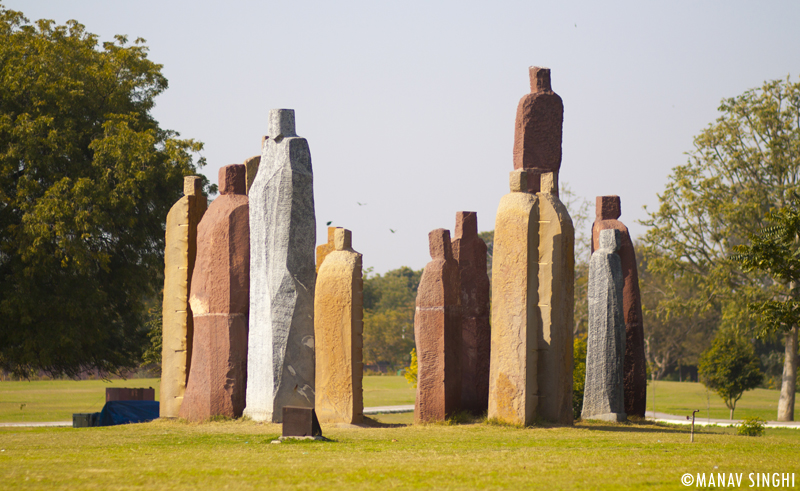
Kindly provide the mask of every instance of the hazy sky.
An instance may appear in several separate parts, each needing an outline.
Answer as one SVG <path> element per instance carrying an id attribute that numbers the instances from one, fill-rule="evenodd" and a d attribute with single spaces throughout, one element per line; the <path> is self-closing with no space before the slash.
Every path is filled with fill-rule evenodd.
<path id="1" fill-rule="evenodd" d="M 23 11 L 29 19 L 77 20 L 107 41 L 115 34 L 146 38 L 151 60 L 161 64 L 171 87 L 157 99 L 154 115 L 162 126 L 205 143 L 206 175 L 216 183 L 218 168 L 260 154 L 261 137 L 266 133 L 269 108 L 295 108 L 298 134 L 308 139 L 313 161 L 318 243 L 326 241 L 325 222 L 353 230 L 353 247 L 364 254 L 364 265 L 379 273 L 405 265 L 419 270 L 429 261 L 427 233 L 441 226 L 453 230 L 456 211 L 478 211 L 479 230 L 492 230 L 498 202 L 508 190 L 517 102 L 529 91 L 528 66 L 535 65 L 551 67 L 553 88 L 565 102 L 561 180 L 594 205 L 594 196 L 620 194 L 624 221 L 636 237 L 646 230 L 636 222 L 647 217 L 644 206 L 654 210 L 672 168 L 685 163 L 695 135 L 716 118 L 720 100 L 789 74 L 796 80 L 800 71 L 800 1 L 497 2 L 254 1 L 161 1 L 1 0 L 7 8 Z"/>

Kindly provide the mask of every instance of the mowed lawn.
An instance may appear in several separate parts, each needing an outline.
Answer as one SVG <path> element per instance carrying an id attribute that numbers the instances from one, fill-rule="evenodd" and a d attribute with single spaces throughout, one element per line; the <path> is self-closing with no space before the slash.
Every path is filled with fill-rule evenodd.
<path id="1" fill-rule="evenodd" d="M 729 428 L 700 429 L 693 444 L 689 442 L 688 428 L 651 424 L 578 423 L 575 427 L 546 427 L 518 428 L 483 424 L 406 426 L 383 428 L 340 428 L 324 424 L 323 433 L 333 441 L 271 444 L 281 431 L 279 425 L 232 421 L 197 424 L 160 420 L 149 423 L 98 428 L 0 428 L 0 489 L 161 490 L 368 489 L 682 489 L 680 478 L 686 473 L 743 473 L 746 487 L 748 473 L 795 473 L 800 480 L 800 431 L 785 429 L 768 429 L 765 437 L 739 437 Z"/>
<path id="2" fill-rule="evenodd" d="M 155 388 L 156 400 L 160 399 L 159 393 L 160 385 L 158 379 L 130 379 L 105 381 L 99 380 L 74 381 L 70 380 L 40 381 L 8 381 L 0 382 L 0 422 L 17 422 L 64 421 L 71 420 L 73 413 L 99 412 L 105 403 L 105 391 L 106 387 Z M 367 376 L 363 382 L 365 407 L 414 404 L 415 389 L 401 376 Z"/>

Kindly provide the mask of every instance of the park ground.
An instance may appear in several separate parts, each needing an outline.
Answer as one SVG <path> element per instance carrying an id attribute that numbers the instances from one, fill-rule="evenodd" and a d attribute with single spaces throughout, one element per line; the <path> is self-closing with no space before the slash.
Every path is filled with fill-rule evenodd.
<path id="1" fill-rule="evenodd" d="M 369 428 L 322 426 L 327 442 L 271 443 L 280 435 L 280 426 L 243 420 L 214 421 L 202 424 L 160 420 L 149 423 L 98 428 L 52 428 L 0 427 L 0 489 L 404 489 L 421 488 L 454 489 L 682 489 L 683 474 L 743 474 L 742 487 L 749 487 L 749 473 L 795 473 L 796 486 L 800 487 L 800 429 L 768 429 L 763 437 L 740 437 L 732 427 L 716 426 L 697 428 L 694 443 L 690 443 L 689 428 L 641 421 L 622 424 L 579 422 L 573 427 L 540 425 L 528 428 L 491 425 L 478 419 L 464 424 L 411 425 L 412 414 L 375 415 Z M 0 422 L 18 421 L 21 412 L 27 421 L 59 421 L 72 412 L 98 411 L 102 406 L 105 386 L 159 387 L 155 379 L 121 381 L 49 381 L 0 383 Z M 706 391 L 700 384 L 656 382 L 656 411 L 683 414 L 692 409 L 706 410 Z M 413 391 L 401 377 L 366 377 L 365 382 L 365 406 L 399 405 L 413 402 Z M 757 416 L 773 420 L 778 391 L 746 392 L 735 417 Z M 727 417 L 727 409 L 713 393 L 708 398 L 710 417 Z"/>

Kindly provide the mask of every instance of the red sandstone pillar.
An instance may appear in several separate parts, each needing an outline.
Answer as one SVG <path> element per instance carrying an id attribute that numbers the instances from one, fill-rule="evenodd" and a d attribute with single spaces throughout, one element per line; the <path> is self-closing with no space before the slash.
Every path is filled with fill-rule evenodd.
<path id="1" fill-rule="evenodd" d="M 194 337 L 191 369 L 183 402 L 180 411 L 180 416 L 191 421 L 202 421 L 216 415 L 231 417 L 241 417 L 245 404 L 245 393 L 247 357 L 249 293 L 249 212 L 244 165 L 229 165 L 219 171 L 219 197 L 212 202 L 198 226 L 197 255 L 192 281 L 190 303 L 194 318 Z"/>

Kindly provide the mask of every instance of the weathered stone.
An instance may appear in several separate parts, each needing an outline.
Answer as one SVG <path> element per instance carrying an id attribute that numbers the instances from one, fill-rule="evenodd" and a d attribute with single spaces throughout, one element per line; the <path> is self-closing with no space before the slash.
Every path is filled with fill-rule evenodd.
<path id="1" fill-rule="evenodd" d="M 250 190 L 257 174 L 261 159 L 261 155 L 257 155 L 249 158 L 245 160 L 244 164 L 246 168 L 246 193 L 249 195 Z"/>
<path id="2" fill-rule="evenodd" d="M 442 421 L 460 409 L 461 395 L 461 315 L 459 273 L 458 264 L 453 256 L 449 231 L 441 228 L 429 232 L 429 244 L 432 261 L 427 264 L 423 272 L 418 289 L 414 324 L 418 365 L 418 374 L 415 411 L 415 422 Z"/>
<path id="3" fill-rule="evenodd" d="M 251 267 L 250 323 L 249 342 L 247 404 L 245 414 L 254 420 L 280 422 L 283 406 L 313 407 L 315 369 L 314 346 L 314 293 L 316 276 L 314 255 L 316 225 L 315 221 L 311 159 L 307 141 L 295 134 L 294 110 L 276 109 L 269 112 L 269 138 L 265 140 L 259 171 L 250 190 Z"/>
<path id="4" fill-rule="evenodd" d="M 314 409 L 305 407 L 284 406 L 282 409 L 282 437 L 307 437 L 322 436 L 321 427 Z"/>
<path id="5" fill-rule="evenodd" d="M 538 302 L 538 235 L 539 206 L 537 196 L 527 192 L 528 174 L 523 170 L 517 170 L 510 174 L 511 192 L 501 199 L 496 218 L 495 226 L 492 281 L 492 310 L 490 384 L 488 417 L 510 423 L 524 425 L 532 424 L 537 415 L 538 395 L 537 372 L 537 342 L 540 328 Z"/>
<path id="6" fill-rule="evenodd" d="M 623 282 L 621 261 L 616 252 L 621 245 L 619 230 L 609 229 L 600 232 L 599 247 L 591 256 L 590 263 L 588 293 L 589 321 L 586 366 L 586 373 L 582 419 L 592 419 L 612 421 L 625 421 L 626 415 L 624 408 L 623 371 L 625 351 L 625 326 L 622 312 Z"/>
<path id="7" fill-rule="evenodd" d="M 571 424 L 573 420 L 572 398 L 573 380 L 574 260 L 574 228 L 568 211 L 555 193 L 555 182 L 553 173 L 541 173 L 541 186 L 538 194 L 539 206 L 539 269 L 538 300 L 542 323 L 538 343 L 538 414 L 543 420 L 563 424 Z"/>
<path id="8" fill-rule="evenodd" d="M 202 193 L 202 182 L 199 176 L 186 176 L 184 180 L 184 196 L 175 203 L 167 215 L 165 242 L 165 268 L 162 313 L 162 371 L 160 389 L 160 417 L 169 418 L 178 418 L 184 395 L 190 367 L 192 346 L 193 326 L 193 318 L 189 302 L 189 294 L 197 249 L 197 226 L 206 210 L 207 204 L 206 198 Z"/>
<path id="9" fill-rule="evenodd" d="M 521 98 L 517 109 L 513 157 L 515 170 L 523 169 L 528 171 L 528 191 L 534 193 L 539 192 L 540 174 L 552 171 L 554 179 L 554 194 L 558 197 L 558 175 L 562 158 L 562 142 L 563 104 L 561 98 L 551 89 L 550 68 L 529 67 L 531 93 Z"/>
<path id="10" fill-rule="evenodd" d="M 191 285 L 190 305 L 193 313 L 194 337 L 190 371 L 184 400 L 179 412 L 181 417 L 191 421 L 202 421 L 216 415 L 240 417 L 244 408 L 247 373 L 247 348 L 250 244 L 248 199 L 245 195 L 245 166 L 231 165 L 221 168 L 219 174 L 219 196 L 213 201 L 198 226 L 197 257 Z"/>
<path id="11" fill-rule="evenodd" d="M 316 270 L 318 274 L 321 266 L 328 254 L 335 250 L 334 239 L 336 227 L 331 227 L 329 226 L 327 230 L 327 242 L 316 247 Z"/>
<path id="12" fill-rule="evenodd" d="M 478 235 L 477 218 L 476 212 L 457 212 L 456 218 L 455 237 L 452 241 L 453 256 L 458 263 L 461 292 L 462 330 L 461 371 L 461 409 L 477 414 L 486 413 L 488 406 L 489 382 L 489 367 L 491 347 L 490 308 L 490 284 L 487 272 L 487 245 Z"/>
<path id="13" fill-rule="evenodd" d="M 637 264 L 634 247 L 627 227 L 617 219 L 621 216 L 620 198 L 616 196 L 601 196 L 596 198 L 596 218 L 592 230 L 592 252 L 599 246 L 599 232 L 606 229 L 615 229 L 621 233 L 621 245 L 617 253 L 621 259 L 624 280 L 623 299 L 623 312 L 626 329 L 625 380 L 625 413 L 645 418 L 647 383 L 643 328 L 643 321 Z"/>
<path id="14" fill-rule="evenodd" d="M 363 421 L 363 402 L 362 381 L 363 373 L 362 354 L 363 306 L 362 255 L 351 248 L 351 231 L 341 228 L 334 228 L 334 251 L 328 254 L 318 272 L 315 293 L 315 325 L 316 365 L 315 408 L 320 420 L 327 423 L 339 423 L 358 424 Z"/>

